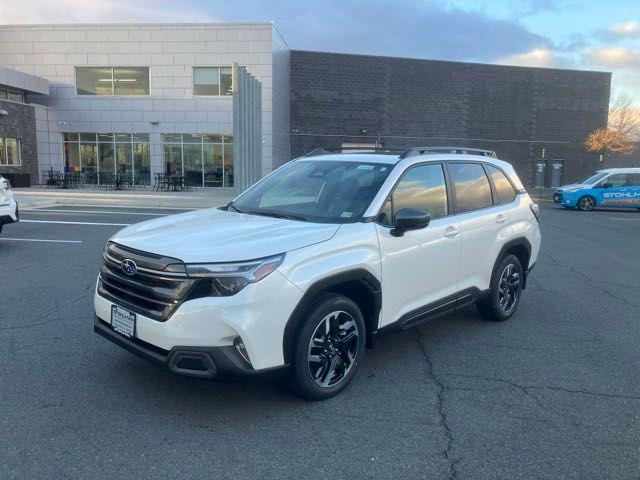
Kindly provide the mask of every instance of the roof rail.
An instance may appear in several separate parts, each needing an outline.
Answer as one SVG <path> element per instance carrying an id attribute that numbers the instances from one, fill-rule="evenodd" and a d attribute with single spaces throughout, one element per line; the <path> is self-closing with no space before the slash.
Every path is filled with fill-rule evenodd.
<path id="1" fill-rule="evenodd" d="M 497 158 L 496 152 L 492 150 L 481 149 L 477 148 L 458 146 L 426 146 L 422 147 L 414 147 L 407 149 L 400 155 L 400 159 L 421 155 L 428 154 L 448 153 L 451 154 L 469 154 Z"/>
<path id="2" fill-rule="evenodd" d="M 303 157 L 308 157 L 338 153 L 365 153 L 388 154 L 398 155 L 405 151 L 401 149 L 390 149 L 382 147 L 318 147 L 303 155 Z"/>

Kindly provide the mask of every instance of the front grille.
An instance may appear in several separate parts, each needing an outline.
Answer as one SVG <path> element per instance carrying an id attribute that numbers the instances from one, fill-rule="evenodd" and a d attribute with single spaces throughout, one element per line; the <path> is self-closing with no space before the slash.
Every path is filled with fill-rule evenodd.
<path id="1" fill-rule="evenodd" d="M 166 321 L 185 300 L 191 297 L 192 293 L 201 293 L 202 288 L 198 288 L 201 281 L 197 279 L 189 279 L 184 271 L 184 266 L 180 260 L 139 251 L 110 242 L 107 246 L 104 257 L 104 262 L 100 270 L 100 280 L 98 286 L 98 293 L 105 298 L 132 311 L 159 321 Z M 133 260 L 139 268 L 134 275 L 126 275 L 121 268 L 121 262 L 126 259 Z"/>
<path id="2" fill-rule="evenodd" d="M 563 201 L 563 197 L 562 193 L 559 193 L 557 192 L 553 194 L 553 201 L 556 203 L 560 203 Z"/>

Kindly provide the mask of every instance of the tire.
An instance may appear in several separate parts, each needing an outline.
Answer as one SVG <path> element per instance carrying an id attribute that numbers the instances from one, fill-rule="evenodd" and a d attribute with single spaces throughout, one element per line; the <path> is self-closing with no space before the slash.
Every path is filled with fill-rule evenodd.
<path id="1" fill-rule="evenodd" d="M 365 348 L 365 322 L 359 307 L 351 300 L 339 294 L 327 294 L 319 298 L 313 305 L 297 337 L 294 352 L 294 364 L 292 370 L 292 385 L 297 394 L 309 400 L 323 400 L 337 395 L 351 382 L 363 357 Z"/>
<path id="2" fill-rule="evenodd" d="M 524 277 L 522 266 L 518 258 L 512 254 L 508 254 L 500 259 L 493 272 L 490 285 L 490 292 L 487 297 L 477 302 L 477 307 L 482 316 L 487 320 L 496 321 L 504 321 L 510 318 L 516 311 L 520 301 L 522 292 L 522 284 Z"/>
<path id="3" fill-rule="evenodd" d="M 582 196 L 578 201 L 576 205 L 577 205 L 578 210 L 583 211 L 591 211 L 595 208 L 596 204 L 595 200 L 593 197 L 589 196 Z"/>

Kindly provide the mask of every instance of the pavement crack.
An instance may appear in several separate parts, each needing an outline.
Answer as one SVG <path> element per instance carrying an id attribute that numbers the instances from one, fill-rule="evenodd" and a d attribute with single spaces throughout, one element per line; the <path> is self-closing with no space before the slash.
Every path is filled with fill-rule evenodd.
<path id="1" fill-rule="evenodd" d="M 421 334 L 419 328 L 415 328 L 418 345 L 424 359 L 425 367 L 425 371 L 427 379 L 434 383 L 438 389 L 437 396 L 437 409 L 439 417 L 439 424 L 442 428 L 445 434 L 446 442 L 442 455 L 449 465 L 449 480 L 453 480 L 457 478 L 457 466 L 461 459 L 452 457 L 452 451 L 454 447 L 454 438 L 453 433 L 448 423 L 448 418 L 444 408 L 444 398 L 446 386 L 435 374 L 433 370 L 433 365 L 428 353 Z"/>
<path id="2" fill-rule="evenodd" d="M 546 409 L 535 396 L 532 395 L 530 391 L 543 390 L 558 391 L 568 393 L 579 394 L 605 398 L 621 399 L 636 400 L 640 400 L 640 396 L 634 395 L 599 392 L 595 392 L 583 389 L 574 389 L 557 386 L 535 385 L 522 385 L 507 379 L 463 374 L 447 373 L 442 373 L 443 376 L 470 378 L 491 382 L 504 383 L 522 391 L 533 399 L 544 409 Z"/>
<path id="3" fill-rule="evenodd" d="M 609 290 L 602 287 L 600 282 L 596 281 L 587 274 L 570 265 L 561 262 L 547 252 L 541 251 L 543 255 L 550 259 L 553 264 L 559 268 L 563 268 L 583 278 L 584 279 L 597 290 L 606 295 L 636 309 L 640 309 L 640 305 L 629 301 L 627 298 L 617 295 Z"/>

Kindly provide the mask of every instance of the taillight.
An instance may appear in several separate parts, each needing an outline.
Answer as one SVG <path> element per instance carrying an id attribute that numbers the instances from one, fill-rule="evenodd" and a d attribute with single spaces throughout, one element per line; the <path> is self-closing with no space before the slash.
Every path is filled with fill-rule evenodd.
<path id="1" fill-rule="evenodd" d="M 529 207 L 532 212 L 537 220 L 539 221 L 540 212 L 540 208 L 538 204 L 534 203 L 530 203 Z"/>

